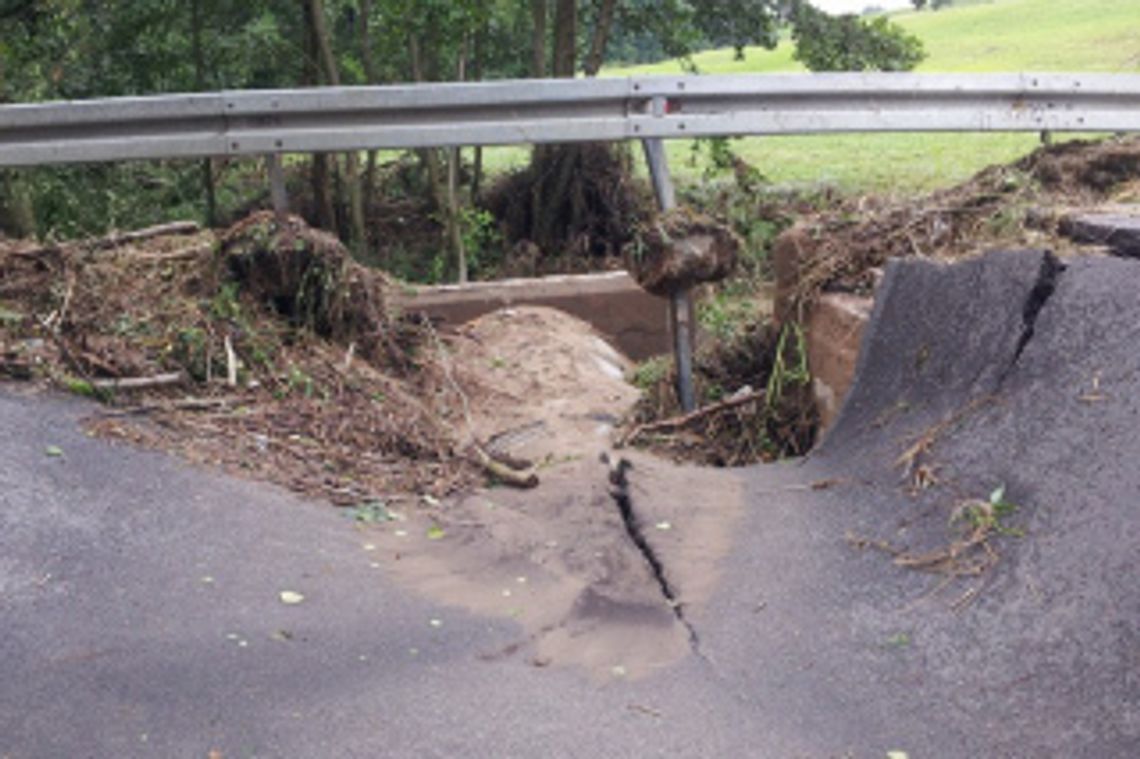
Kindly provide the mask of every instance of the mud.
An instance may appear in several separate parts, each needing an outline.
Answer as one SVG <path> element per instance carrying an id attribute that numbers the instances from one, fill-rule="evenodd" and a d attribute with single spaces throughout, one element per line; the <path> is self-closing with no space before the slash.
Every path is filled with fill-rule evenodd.
<path id="1" fill-rule="evenodd" d="M 583 459 L 550 470 L 537 490 L 524 492 L 502 489 L 482 490 L 409 514 L 368 536 L 378 546 L 378 562 L 402 583 L 436 601 L 488 615 L 515 619 L 523 629 L 518 640 L 500 650 L 481 653 L 487 659 L 511 658 L 535 666 L 579 666 L 601 680 L 618 676 L 638 679 L 700 650 L 684 615 L 691 609 L 700 609 L 717 583 L 717 561 L 726 555 L 735 525 L 743 510 L 738 480 L 723 472 L 671 465 L 645 455 L 634 455 L 629 480 L 634 509 L 676 599 L 667 599 L 645 555 L 630 537 L 610 491 L 606 467 L 595 459 Z"/>
<path id="2" fill-rule="evenodd" d="M 616 499 L 610 467 L 601 461 L 617 422 L 631 410 L 640 393 L 623 378 L 630 364 L 582 321 L 551 309 L 528 307 L 499 311 L 465 325 L 450 342 L 451 371 L 465 397 L 449 399 L 457 424 L 470 424 L 470 435 L 510 458 L 538 464 L 539 487 L 525 492 L 502 487 L 483 488 L 398 513 L 395 520 L 367 534 L 377 547 L 377 561 L 406 586 L 434 600 L 485 614 L 515 619 L 521 626 L 520 638 L 501 650 L 481 652 L 486 659 L 511 658 L 536 666 L 580 666 L 599 678 L 643 676 L 679 660 L 693 651 L 694 636 L 684 617 L 688 608 L 701 606 L 716 583 L 716 561 L 725 554 L 742 505 L 737 479 L 711 469 L 677 466 L 646 454 L 622 452 L 632 465 L 626 474 L 629 505 L 645 543 L 638 545 Z M 666 579 L 672 599 L 664 593 L 657 569 Z"/>

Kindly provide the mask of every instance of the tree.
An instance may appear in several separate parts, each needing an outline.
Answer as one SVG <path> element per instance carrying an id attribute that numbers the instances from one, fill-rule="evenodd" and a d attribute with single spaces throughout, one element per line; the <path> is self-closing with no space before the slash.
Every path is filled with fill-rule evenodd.
<path id="1" fill-rule="evenodd" d="M 351 234 L 349 238 L 352 246 L 358 253 L 362 253 L 367 243 L 363 198 L 360 178 L 358 154 L 353 150 L 344 155 L 345 171 L 345 180 L 349 197 Z M 340 86 L 341 81 L 338 65 L 332 49 L 332 43 L 326 24 L 324 6 L 322 0 L 307 0 L 308 20 L 321 64 L 321 69 L 327 83 L 332 86 Z"/>
<path id="2" fill-rule="evenodd" d="M 596 74 L 606 56 L 606 46 L 618 26 L 651 30 L 660 47 L 671 56 L 688 57 L 702 44 L 731 45 L 741 58 L 747 45 L 776 46 L 782 22 L 790 24 L 797 45 L 796 56 L 811 70 L 908 70 L 923 58 L 921 42 L 884 17 L 865 20 L 853 15 L 833 17 L 800 0 L 665 0 L 661 2 L 596 0 L 580 18 L 575 0 L 555 0 L 553 46 L 549 68 L 556 77 L 572 76 L 581 69 L 588 77 Z M 612 166 L 586 146 L 546 146 L 535 149 L 529 171 L 531 205 L 525 222 L 514 222 L 514 234 L 527 236 L 545 252 L 583 238 L 605 238 L 613 225 L 599 224 L 599 220 L 615 212 L 603 206 L 614 198 L 596 185 L 612 181 Z M 533 27 L 532 60 L 544 63 L 546 4 L 530 3 Z M 587 165 L 602 173 L 597 181 L 583 174 Z M 590 30 L 588 47 L 579 44 Z"/>
<path id="3" fill-rule="evenodd" d="M 832 17 L 803 2 L 797 2 L 792 10 L 792 35 L 796 45 L 794 57 L 813 71 L 905 71 L 913 69 L 925 56 L 921 41 L 893 23 L 885 16 L 862 19 L 851 14 Z"/>

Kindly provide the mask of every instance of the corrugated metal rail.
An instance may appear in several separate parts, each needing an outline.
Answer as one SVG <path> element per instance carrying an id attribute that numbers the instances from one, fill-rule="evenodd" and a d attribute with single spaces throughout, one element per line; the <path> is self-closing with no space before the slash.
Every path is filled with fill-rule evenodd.
<path id="1" fill-rule="evenodd" d="M 519 81 L 204 93 L 0 106 L 0 166 L 385 148 L 515 144 L 719 136 L 903 131 L 1140 131 L 1140 76 L 1108 74 L 996 74 L 934 75 L 876 74 L 801 74 Z"/>

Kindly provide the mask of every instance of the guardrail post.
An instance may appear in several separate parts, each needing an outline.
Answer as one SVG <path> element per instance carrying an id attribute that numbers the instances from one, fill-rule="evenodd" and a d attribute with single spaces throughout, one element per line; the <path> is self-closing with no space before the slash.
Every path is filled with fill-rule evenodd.
<path id="1" fill-rule="evenodd" d="M 695 408 L 695 393 L 692 373 L 693 361 L 693 306 L 691 288 L 684 288 L 670 294 L 670 324 L 677 375 L 677 395 L 682 411 L 689 412 Z M 663 140 L 657 137 L 641 140 L 659 208 L 663 213 L 676 207 L 675 189 L 671 179 Z M 665 116 L 666 98 L 658 96 L 653 98 L 651 105 L 653 116 Z"/>
<path id="2" fill-rule="evenodd" d="M 282 163 L 281 154 L 271 154 L 266 157 L 269 178 L 272 203 L 275 212 L 279 219 L 283 219 L 289 212 L 287 191 Z"/>

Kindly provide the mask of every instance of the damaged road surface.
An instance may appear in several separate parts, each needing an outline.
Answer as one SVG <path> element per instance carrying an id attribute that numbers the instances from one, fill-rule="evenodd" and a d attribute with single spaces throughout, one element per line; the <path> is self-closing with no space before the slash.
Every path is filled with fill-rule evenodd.
<path id="1" fill-rule="evenodd" d="M 1106 257 L 1065 258 L 1063 271 L 1042 251 L 999 252 L 951 266 L 918 260 L 890 264 L 867 331 L 857 378 L 842 414 L 817 451 L 802 461 L 729 472 L 680 467 L 622 450 L 632 468 L 597 461 L 605 414 L 581 403 L 548 404 L 547 428 L 569 413 L 582 447 L 549 461 L 534 492 L 492 488 L 416 510 L 380 527 L 360 528 L 325 506 L 87 437 L 77 430 L 85 403 L 0 392 L 0 620 L 0 756 L 584 756 L 939 757 L 1128 757 L 1140 743 L 1140 519 L 1140 470 L 1134 463 L 1140 425 L 1140 264 Z M 521 447 L 550 445 L 544 434 Z M 536 411 L 518 408 L 519 425 Z"/>

